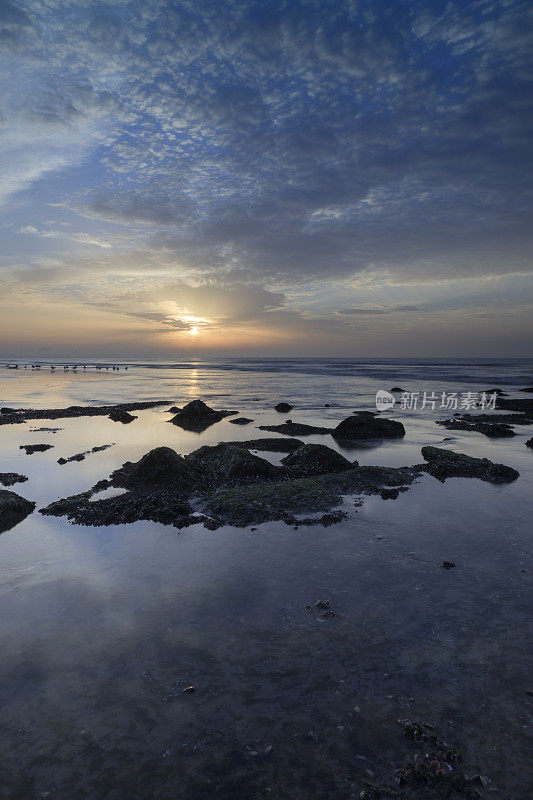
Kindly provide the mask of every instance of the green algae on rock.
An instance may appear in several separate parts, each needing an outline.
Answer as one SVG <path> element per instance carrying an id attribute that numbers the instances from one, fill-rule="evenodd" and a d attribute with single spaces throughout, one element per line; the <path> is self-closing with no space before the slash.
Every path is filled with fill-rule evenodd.
<path id="1" fill-rule="evenodd" d="M 422 447 L 421 454 L 429 464 L 419 465 L 421 469 L 429 473 L 439 480 L 443 481 L 450 477 L 476 477 L 487 482 L 503 482 L 512 481 L 519 477 L 518 471 L 508 466 L 492 462 L 486 458 L 477 458 L 461 453 L 431 446 Z"/>
<path id="2" fill-rule="evenodd" d="M 27 500 L 16 493 L 8 490 L 0 490 L 0 533 L 4 532 L 12 528 L 32 513 L 35 508 L 35 503 Z"/>
<path id="3" fill-rule="evenodd" d="M 213 513 L 228 524 L 243 525 L 271 520 L 282 519 L 287 515 L 305 512 L 328 511 L 342 502 L 342 496 L 348 494 L 377 494 L 384 486 L 403 486 L 411 484 L 419 473 L 417 469 L 404 467 L 396 468 L 367 466 L 354 468 L 342 472 L 270 483 L 246 485 L 219 490 L 206 500 L 204 507 L 205 513 Z"/>

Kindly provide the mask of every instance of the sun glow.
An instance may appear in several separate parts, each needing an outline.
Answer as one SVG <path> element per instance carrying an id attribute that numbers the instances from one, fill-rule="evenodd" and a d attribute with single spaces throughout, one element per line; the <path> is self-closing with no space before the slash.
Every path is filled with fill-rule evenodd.
<path id="1" fill-rule="evenodd" d="M 199 334 L 199 329 L 197 326 L 193 326 L 188 330 L 188 334 L 191 336 L 195 336 Z"/>

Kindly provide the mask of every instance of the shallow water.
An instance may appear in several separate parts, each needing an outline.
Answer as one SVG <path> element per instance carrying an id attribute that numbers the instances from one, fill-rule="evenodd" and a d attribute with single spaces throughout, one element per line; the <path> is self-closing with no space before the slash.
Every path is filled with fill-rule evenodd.
<path id="1" fill-rule="evenodd" d="M 448 431 L 434 423 L 445 411 L 386 413 L 405 422 L 405 440 L 341 450 L 362 464 L 407 465 L 421 462 L 420 447 L 450 438 L 453 449 L 514 466 L 521 475 L 513 484 L 492 485 L 473 479 L 449 479 L 443 484 L 427 475 L 395 501 L 368 496 L 359 508 L 347 497 L 348 520 L 335 526 L 298 528 L 277 523 L 211 532 L 198 525 L 180 531 L 151 522 L 99 528 L 78 526 L 36 513 L 0 537 L 0 610 L 1 798 L 108 799 L 142 798 L 359 798 L 358 775 L 395 787 L 395 772 L 414 753 L 395 720 L 405 717 L 437 724 L 440 736 L 463 754 L 463 772 L 490 777 L 488 796 L 526 800 L 533 795 L 530 765 L 533 649 L 531 643 L 531 487 L 533 452 L 524 446 L 533 426 L 517 426 L 515 438 L 492 440 L 480 434 Z M 200 445 L 267 435 L 254 427 L 290 418 L 316 425 L 332 425 L 357 408 L 372 407 L 375 390 L 398 385 L 414 390 L 476 391 L 500 385 L 511 391 L 531 384 L 531 362 L 421 363 L 310 362 L 293 365 L 246 361 L 161 367 L 130 365 L 128 372 L 51 373 L 0 368 L 0 402 L 6 405 L 43 408 L 164 398 L 180 405 L 198 396 L 218 408 L 236 409 L 255 422 L 241 428 L 224 419 L 198 436 L 170 425 L 167 406 L 139 412 L 136 421 L 125 426 L 103 417 L 35 421 L 0 427 L 0 471 L 18 471 L 30 479 L 11 488 L 41 506 L 89 487 L 123 463 L 162 443 L 186 454 Z M 327 620 L 305 608 L 322 597 L 331 600 L 337 616 Z M 110 442 L 114 447 L 60 467 L 56 460 Z M 27 456 L 18 445 L 40 442 L 54 444 L 52 450 Z M 270 410 L 280 399 L 296 403 L 288 416 Z M 305 438 L 336 447 L 330 435 Z M 59 433 L 31 432 L 42 427 L 61 427 Z M 457 562 L 453 571 L 440 568 L 443 559 Z M 277 464 L 282 454 L 260 453 Z M 191 683 L 198 688 L 193 695 L 181 691 Z"/>

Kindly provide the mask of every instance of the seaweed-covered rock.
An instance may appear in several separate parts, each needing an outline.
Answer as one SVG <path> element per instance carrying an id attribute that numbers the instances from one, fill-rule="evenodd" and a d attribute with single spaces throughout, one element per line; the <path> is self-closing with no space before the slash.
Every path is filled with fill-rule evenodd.
<path id="1" fill-rule="evenodd" d="M 128 424 L 138 418 L 127 411 L 123 409 L 113 409 L 108 415 L 111 420 L 117 422 L 124 424 Z"/>
<path id="2" fill-rule="evenodd" d="M 28 480 L 27 476 L 22 475 L 18 473 L 0 473 L 0 484 L 4 486 L 12 486 L 19 482 L 25 482 Z"/>
<path id="3" fill-rule="evenodd" d="M 333 432 L 334 439 L 348 439 L 352 440 L 378 438 L 399 438 L 405 436 L 405 429 L 402 423 L 394 420 L 387 419 L 377 416 L 373 412 L 365 411 L 358 411 L 358 412 L 339 423 Z"/>
<path id="4" fill-rule="evenodd" d="M 32 513 L 35 507 L 35 503 L 27 500 L 14 492 L 6 490 L 0 490 L 0 533 L 8 530 L 12 528 Z"/>
<path id="5" fill-rule="evenodd" d="M 264 459 L 254 455 L 244 448 L 230 443 L 221 443 L 215 446 L 203 446 L 185 457 L 186 463 L 199 472 L 206 472 L 210 478 L 220 482 L 251 482 L 271 480 L 279 476 L 280 469 Z"/>
<path id="6" fill-rule="evenodd" d="M 280 402 L 274 407 L 277 412 L 283 413 L 287 413 L 292 410 L 294 406 L 286 402 Z"/>
<path id="7" fill-rule="evenodd" d="M 232 424 L 239 425 L 246 425 L 251 423 L 255 420 L 249 418 L 243 417 L 238 417 L 238 418 L 230 420 L 228 421 Z"/>
<path id="8" fill-rule="evenodd" d="M 519 473 L 514 469 L 508 466 L 492 462 L 488 459 L 475 458 L 462 453 L 431 446 L 422 447 L 422 455 L 429 464 L 419 467 L 443 482 L 448 477 L 476 477 L 489 482 L 505 482 L 514 480 L 519 477 Z"/>
<path id="9" fill-rule="evenodd" d="M 352 469 L 358 463 L 352 464 L 346 458 L 336 451 L 324 445 L 318 444 L 305 444 L 295 450 L 281 460 L 281 462 L 291 474 L 297 477 L 303 477 L 315 475 L 340 472 L 346 470 Z"/>
<path id="10" fill-rule="evenodd" d="M 332 429 L 330 428 L 315 426 L 294 422 L 291 420 L 287 420 L 286 422 L 279 425 L 264 425 L 258 426 L 258 429 L 273 432 L 281 433 L 293 437 L 311 435 L 323 435 L 331 433 Z"/>
<path id="11" fill-rule="evenodd" d="M 0 425 L 25 422 L 26 420 L 45 419 L 53 419 L 74 418 L 88 416 L 108 416 L 112 411 L 121 410 L 129 411 L 146 409 L 161 405 L 166 405 L 169 401 L 158 400 L 160 401 L 146 401 L 134 403 L 125 403 L 113 405 L 99 406 L 72 406 L 61 409 L 10 409 L 5 413 L 0 415 Z"/>
<path id="12" fill-rule="evenodd" d="M 247 525 L 271 520 L 288 519 L 293 523 L 295 513 L 327 511 L 341 504 L 343 495 L 350 494 L 377 494 L 386 486 L 402 487 L 411 484 L 419 474 L 418 468 L 393 468 L 368 466 L 370 467 L 357 467 L 342 472 L 275 482 L 243 485 L 218 490 L 205 500 L 205 513 L 212 513 L 225 522 L 235 525 Z"/>
<path id="13" fill-rule="evenodd" d="M 187 493 L 199 483 L 200 476 L 197 470 L 181 456 L 169 447 L 158 447 L 146 454 L 137 462 L 127 462 L 120 468 L 111 474 L 111 485 L 128 488 L 165 487 L 170 487 L 178 493 Z"/>
<path id="14" fill-rule="evenodd" d="M 297 449 L 303 445 L 303 441 L 293 438 L 286 437 L 280 438 L 261 438 L 242 441 L 228 442 L 237 446 L 243 447 L 249 450 L 255 450 L 271 452 L 278 452 L 289 453 Z"/>
<path id="15" fill-rule="evenodd" d="M 28 445 L 21 445 L 19 448 L 25 450 L 26 454 L 30 455 L 36 452 L 44 452 L 48 450 L 53 448 L 53 445 L 49 444 L 32 444 Z"/>

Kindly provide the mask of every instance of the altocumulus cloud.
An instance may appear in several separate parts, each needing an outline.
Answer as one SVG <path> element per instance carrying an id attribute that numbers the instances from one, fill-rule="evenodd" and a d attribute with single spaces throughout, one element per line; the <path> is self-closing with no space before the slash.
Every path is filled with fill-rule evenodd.
<path id="1" fill-rule="evenodd" d="M 77 268 L 78 299 L 90 302 L 94 276 L 122 275 L 117 284 L 100 282 L 101 300 L 123 310 L 132 299 L 123 277 L 162 273 L 143 282 L 134 313 L 155 324 L 181 327 L 153 304 L 170 302 L 199 316 L 237 321 L 259 317 L 299 319 L 307 304 L 317 328 L 339 329 L 340 318 L 416 313 L 424 298 L 400 306 L 386 291 L 370 306 L 356 281 L 378 280 L 403 285 L 531 273 L 530 188 L 531 149 L 528 133 L 530 102 L 531 5 L 519 1 L 423 2 L 396 3 L 331 0 L 280 2 L 163 1 L 68 2 L 64 0 L 0 1 L 0 40 L 3 82 L 0 124 L 2 192 L 9 243 L 3 267 L 27 278 L 42 268 L 57 276 Z M 334 281 L 352 289 L 335 315 L 325 294 Z"/>

